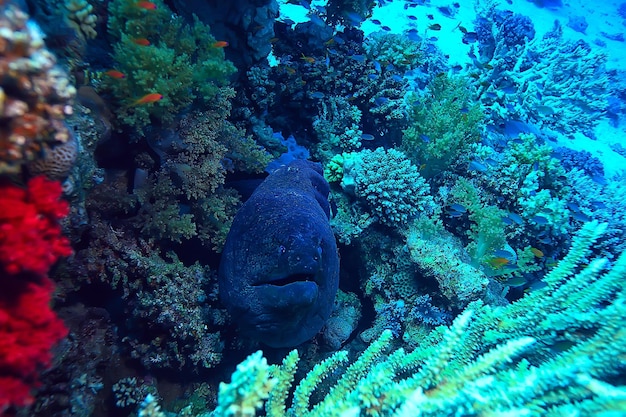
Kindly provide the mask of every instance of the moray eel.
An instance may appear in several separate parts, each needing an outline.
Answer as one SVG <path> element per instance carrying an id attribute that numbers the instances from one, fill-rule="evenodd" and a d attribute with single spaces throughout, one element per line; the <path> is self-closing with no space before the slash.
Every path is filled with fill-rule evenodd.
<path id="1" fill-rule="evenodd" d="M 335 239 L 329 223 L 330 212 L 328 200 L 329 186 L 323 177 L 321 165 L 306 160 L 295 160 L 270 174 L 237 212 L 225 243 L 219 270 L 219 290 L 221 299 L 243 335 L 257 340 L 271 347 L 294 347 L 310 339 L 319 332 L 330 315 L 338 287 L 339 275 L 339 259 Z"/>

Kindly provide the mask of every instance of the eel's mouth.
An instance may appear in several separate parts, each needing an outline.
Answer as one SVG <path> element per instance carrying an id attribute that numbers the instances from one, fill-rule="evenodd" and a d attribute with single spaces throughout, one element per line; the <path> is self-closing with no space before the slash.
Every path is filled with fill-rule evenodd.
<path id="1" fill-rule="evenodd" d="M 252 284 L 252 286 L 261 286 L 268 285 L 280 287 L 286 286 L 290 284 L 298 283 L 303 282 L 315 282 L 315 275 L 308 273 L 294 273 L 286 276 L 274 279 L 260 283 Z"/>

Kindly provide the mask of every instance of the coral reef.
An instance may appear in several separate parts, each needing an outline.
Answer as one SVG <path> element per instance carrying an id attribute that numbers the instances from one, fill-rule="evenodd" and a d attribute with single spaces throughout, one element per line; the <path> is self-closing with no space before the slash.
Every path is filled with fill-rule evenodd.
<path id="1" fill-rule="evenodd" d="M 426 92 L 419 94 L 413 94 L 409 99 L 409 127 L 405 129 L 402 139 L 402 149 L 415 165 L 424 166 L 421 172 L 426 178 L 430 178 L 446 170 L 453 169 L 459 158 L 468 153 L 471 145 L 480 141 L 480 129 L 483 121 L 483 117 L 480 106 L 472 103 L 474 92 L 469 86 L 467 81 L 461 77 L 450 77 L 442 73 L 431 81 Z"/>
<path id="2" fill-rule="evenodd" d="M 347 351 L 338 351 L 314 367 L 295 385 L 294 380 L 299 355 L 295 350 L 286 356 L 281 365 L 269 366 L 258 351 L 239 365 L 231 384 L 221 384 L 218 411 L 237 410 L 252 415 L 265 404 L 265 415 L 329 416 L 344 413 L 356 415 L 363 411 L 382 416 L 443 415 L 451 412 L 474 413 L 493 412 L 518 414 L 543 413 L 548 406 L 553 413 L 562 414 L 583 410 L 587 414 L 623 409 L 626 398 L 626 388 L 611 384 L 612 377 L 624 370 L 624 364 L 613 359 L 624 354 L 623 330 L 619 324 L 625 318 L 624 293 L 621 282 L 626 269 L 626 255 L 622 255 L 608 270 L 606 259 L 595 259 L 585 266 L 593 244 L 605 229 L 605 225 L 589 222 L 578 234 L 569 253 L 556 268 L 545 277 L 546 286 L 510 305 L 494 308 L 473 302 L 449 327 L 441 326 L 420 342 L 418 347 L 411 352 L 400 349 L 389 351 L 393 336 L 387 329 L 353 362 L 347 366 Z M 312 394 L 318 390 L 324 391 L 323 400 L 311 404 Z M 567 341 L 573 346 L 567 350 L 558 349 L 558 344 Z"/>
<path id="3" fill-rule="evenodd" d="M 68 23 L 72 28 L 74 28 L 79 35 L 87 39 L 94 39 L 97 35 L 96 28 L 97 16 L 93 13 L 94 9 L 92 5 L 86 0 L 66 0 L 63 5 L 67 11 L 65 15 Z"/>
<path id="4" fill-rule="evenodd" d="M 56 58 L 44 45 L 43 34 L 35 22 L 29 19 L 28 15 L 11 3 L 0 7 L 0 71 L 0 174 L 19 173 L 25 163 L 42 158 L 57 145 L 71 140 L 71 135 L 63 121 L 66 115 L 72 114 L 71 101 L 75 94 L 75 90 L 64 71 L 56 65 Z"/>

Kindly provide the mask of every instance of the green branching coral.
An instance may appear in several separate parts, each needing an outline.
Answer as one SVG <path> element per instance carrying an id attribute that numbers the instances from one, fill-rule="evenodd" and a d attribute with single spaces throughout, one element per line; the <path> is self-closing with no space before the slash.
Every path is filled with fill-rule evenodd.
<path id="1" fill-rule="evenodd" d="M 295 416 L 408 416 L 543 415 L 547 416 L 617 414 L 626 407 L 626 387 L 612 385 L 608 380 L 624 370 L 625 334 L 622 324 L 626 318 L 626 292 L 621 284 L 626 275 L 626 255 L 622 255 L 608 270 L 606 259 L 597 259 L 584 266 L 591 253 L 591 247 L 605 229 L 605 225 L 590 222 L 577 234 L 569 253 L 545 279 L 546 287 L 533 293 L 510 305 L 491 308 L 476 302 L 454 320 L 450 327 L 440 326 L 423 339 L 418 347 L 409 353 L 402 348 L 390 352 L 391 332 L 386 330 L 350 365 L 344 368 L 348 352 L 339 351 L 317 365 L 299 382 L 289 403 L 298 356 L 293 350 L 281 365 L 272 366 L 268 376 L 268 366 L 258 352 L 245 361 L 234 375 L 232 384 L 219 389 L 236 395 L 220 396 L 220 404 L 213 416 L 234 415 L 253 416 L 267 395 L 265 414 L 270 417 Z M 311 394 L 321 389 L 325 393 L 319 402 L 311 403 Z M 556 344 L 566 340 L 573 344 L 568 350 L 558 350 Z M 241 410 L 245 405 L 248 413 L 226 412 L 224 410 Z M 338 368 L 344 370 L 336 377 Z"/>
<path id="2" fill-rule="evenodd" d="M 402 149 L 413 162 L 419 165 L 426 164 L 422 174 L 427 177 L 431 177 L 442 171 L 450 169 L 461 155 L 468 153 L 470 145 L 480 141 L 480 130 L 483 119 L 479 104 L 472 104 L 473 91 L 465 80 L 460 77 L 449 77 L 445 74 L 441 74 L 431 81 L 426 92 L 419 95 L 415 94 L 409 98 L 409 121 L 410 125 L 404 132 L 402 140 Z"/>
<path id="3" fill-rule="evenodd" d="M 172 122 L 175 116 L 196 99 L 208 104 L 218 94 L 220 86 L 225 85 L 235 69 L 231 63 L 225 60 L 223 50 L 213 45 L 216 41 L 208 27 L 195 18 L 191 26 L 185 24 L 182 18 L 173 14 L 161 0 L 155 0 L 156 9 L 144 9 L 134 1 L 116 0 L 109 3 L 109 35 L 118 41 L 114 46 L 113 58 L 116 70 L 124 74 L 124 78 L 115 78 L 106 82 L 119 104 L 116 114 L 121 122 L 136 129 L 141 133 L 146 126 L 155 121 L 165 125 Z M 137 104 L 137 100 L 150 93 L 159 93 L 164 97 L 155 103 Z"/>

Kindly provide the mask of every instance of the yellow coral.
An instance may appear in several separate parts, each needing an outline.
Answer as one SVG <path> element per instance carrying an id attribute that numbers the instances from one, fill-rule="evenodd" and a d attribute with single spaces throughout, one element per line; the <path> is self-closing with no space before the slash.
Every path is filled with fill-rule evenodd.
<path id="1" fill-rule="evenodd" d="M 97 35 L 96 29 L 97 16 L 93 12 L 93 6 L 85 0 L 67 0 L 64 5 L 64 6 L 67 11 L 66 19 L 68 24 L 73 28 L 74 28 L 79 35 L 87 39 L 94 39 Z"/>

